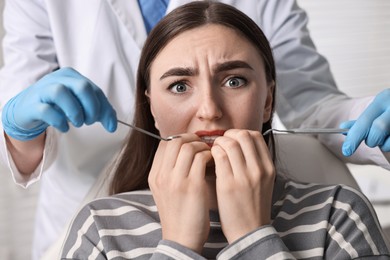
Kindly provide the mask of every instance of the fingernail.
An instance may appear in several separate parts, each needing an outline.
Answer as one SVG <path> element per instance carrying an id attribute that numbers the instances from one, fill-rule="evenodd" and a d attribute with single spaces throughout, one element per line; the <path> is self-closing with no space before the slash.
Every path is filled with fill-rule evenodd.
<path id="1" fill-rule="evenodd" d="M 75 127 L 81 127 L 83 124 L 82 120 L 79 120 L 75 121 L 75 125 L 74 123 Z"/>
<path id="2" fill-rule="evenodd" d="M 117 127 L 117 121 L 110 121 L 109 126 L 109 131 L 111 132 L 115 132 L 115 131 Z"/>
<path id="3" fill-rule="evenodd" d="M 342 151 L 343 155 L 348 157 L 352 155 L 352 150 L 349 144 L 344 144 L 342 147 Z"/>

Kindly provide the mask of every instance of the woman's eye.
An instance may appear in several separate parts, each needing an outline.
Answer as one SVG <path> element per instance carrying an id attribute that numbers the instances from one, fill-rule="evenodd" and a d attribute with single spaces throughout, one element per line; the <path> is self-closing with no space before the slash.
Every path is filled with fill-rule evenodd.
<path id="1" fill-rule="evenodd" d="M 247 81 L 245 79 L 238 77 L 232 77 L 234 78 L 229 78 L 226 83 L 225 86 L 232 88 L 238 88 L 246 84 Z"/>
<path id="2" fill-rule="evenodd" d="M 188 87 L 185 83 L 181 82 L 176 82 L 178 83 L 174 83 L 169 86 L 170 91 L 174 93 L 182 93 L 187 91 Z"/>

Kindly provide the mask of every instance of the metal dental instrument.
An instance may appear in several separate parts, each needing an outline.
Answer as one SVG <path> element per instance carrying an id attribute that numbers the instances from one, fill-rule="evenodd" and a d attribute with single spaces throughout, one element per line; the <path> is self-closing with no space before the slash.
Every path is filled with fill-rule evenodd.
<path id="1" fill-rule="evenodd" d="M 271 128 L 273 129 L 269 129 L 263 133 L 263 136 L 265 136 L 272 132 L 284 133 L 293 134 L 313 134 L 311 135 L 320 134 L 346 134 L 349 130 L 350 129 L 334 128 L 306 128 L 300 129 L 296 128 L 288 129 L 277 129 Z M 165 138 L 140 128 L 133 125 L 125 122 L 118 119 L 117 122 L 124 125 L 132 128 L 137 131 L 138 131 L 155 138 L 159 140 L 168 141 L 170 141 L 176 138 L 180 138 L 180 136 L 179 135 L 169 136 Z"/>
<path id="2" fill-rule="evenodd" d="M 122 124 L 123 125 L 130 127 L 137 131 L 141 132 L 145 134 L 160 140 L 166 141 L 170 141 L 176 138 L 180 138 L 180 136 L 169 136 L 165 138 L 150 132 L 143 129 L 135 126 L 131 124 L 129 124 L 123 121 L 119 120 L 117 120 L 117 122 Z"/>
<path id="3" fill-rule="evenodd" d="M 293 134 L 310 134 L 314 135 L 319 134 L 346 134 L 349 130 L 350 129 L 332 128 L 306 128 L 300 129 L 294 128 L 292 129 L 269 129 L 263 133 L 263 137 L 264 136 L 272 132 L 286 133 Z"/>

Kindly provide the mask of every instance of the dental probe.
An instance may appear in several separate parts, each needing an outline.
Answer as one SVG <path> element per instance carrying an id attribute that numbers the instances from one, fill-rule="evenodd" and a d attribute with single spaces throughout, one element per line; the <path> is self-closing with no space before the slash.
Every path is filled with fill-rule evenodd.
<path id="1" fill-rule="evenodd" d="M 121 124 L 129 127 L 134 129 L 134 130 L 138 131 L 155 138 L 161 140 L 165 141 L 169 141 L 176 138 L 180 138 L 181 137 L 177 135 L 173 136 L 169 136 L 165 138 L 150 132 L 138 127 L 137 127 L 133 125 L 120 120 L 117 120 L 117 122 Z"/>

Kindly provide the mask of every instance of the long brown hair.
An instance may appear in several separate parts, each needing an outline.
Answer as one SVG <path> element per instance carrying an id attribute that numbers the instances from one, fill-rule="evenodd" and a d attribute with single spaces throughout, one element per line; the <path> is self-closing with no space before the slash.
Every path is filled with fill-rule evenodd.
<path id="1" fill-rule="evenodd" d="M 183 32 L 208 24 L 219 24 L 233 29 L 239 32 L 251 42 L 256 47 L 264 62 L 267 82 L 272 83 L 276 82 L 275 66 L 271 49 L 265 36 L 259 27 L 250 18 L 240 11 L 233 7 L 225 4 L 209 1 L 195 1 L 177 8 L 162 19 L 151 32 L 144 45 L 141 55 L 137 76 L 136 104 L 135 109 L 134 124 L 139 127 L 147 130 L 156 134 L 160 132 L 154 127 L 154 121 L 145 92 L 148 88 L 150 83 L 150 68 L 152 63 L 159 52 L 176 36 Z M 122 192 L 148 188 L 148 175 L 152 165 L 153 159 L 159 143 L 157 139 L 148 136 L 137 131 L 132 131 L 121 155 L 110 186 L 110 194 L 114 194 Z M 274 142 L 272 134 L 265 139 L 270 149 L 273 150 Z M 263 124 L 263 132 L 271 127 L 272 116 L 271 119 Z M 273 101 L 275 96 L 273 92 Z"/>

